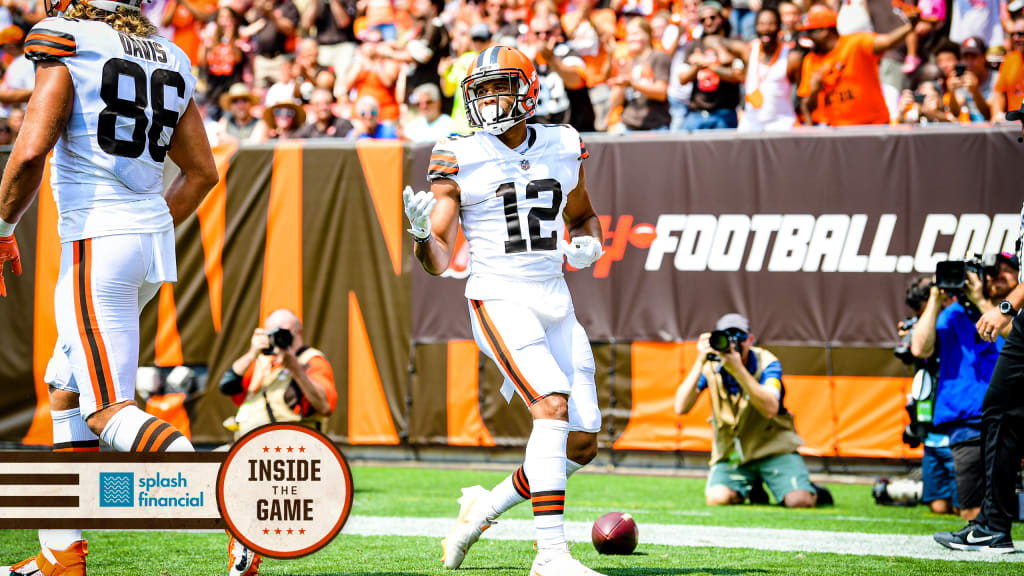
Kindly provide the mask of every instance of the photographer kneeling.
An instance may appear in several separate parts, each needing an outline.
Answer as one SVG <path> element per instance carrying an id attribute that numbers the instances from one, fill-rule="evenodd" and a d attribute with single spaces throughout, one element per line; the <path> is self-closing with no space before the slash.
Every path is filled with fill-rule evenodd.
<path id="1" fill-rule="evenodd" d="M 235 432 L 236 440 L 247 432 L 262 425 L 281 422 L 300 424 L 325 433 L 327 420 L 335 408 L 337 397 L 331 365 L 320 351 L 304 344 L 301 321 L 288 309 L 280 309 L 271 313 L 266 319 L 264 328 L 256 328 L 252 336 L 249 350 L 234 362 L 221 379 L 219 387 L 221 392 L 230 396 L 239 409 L 234 416 L 225 421 L 225 427 Z M 229 575 L 234 576 L 251 576 L 257 574 L 262 557 L 232 537 L 229 541 Z"/>
<path id="2" fill-rule="evenodd" d="M 954 463 L 961 518 L 970 521 L 977 515 L 984 495 L 985 484 L 981 442 L 982 403 L 1003 342 L 1001 337 L 995 342 L 988 342 L 978 338 L 975 325 L 981 314 L 993 308 L 985 297 L 981 279 L 975 271 L 968 269 L 965 274 L 967 280 L 961 288 L 945 284 L 941 273 L 937 274 L 941 280 L 930 288 L 929 299 L 914 329 L 910 351 L 916 358 L 927 358 L 937 354 L 940 363 L 932 424 L 939 433 L 948 435 Z"/>
<path id="3" fill-rule="evenodd" d="M 334 410 L 337 398 L 332 368 L 322 352 L 304 344 L 301 323 L 294 313 L 285 308 L 270 313 L 263 328 L 256 328 L 252 336 L 250 349 L 233 363 L 220 381 L 220 391 L 230 396 L 239 408 L 235 416 L 224 423 L 229 429 L 235 431 L 236 439 L 252 429 L 265 424 L 280 422 L 297 423 L 325 433 L 327 420 Z"/>
<path id="4" fill-rule="evenodd" d="M 819 503 L 819 491 L 822 505 L 831 503 L 831 497 L 824 488 L 815 487 L 811 482 L 803 459 L 795 450 L 804 443 L 796 433 L 792 416 L 784 406 L 785 390 L 780 362 L 769 352 L 754 345 L 748 320 L 740 314 L 728 314 L 717 320 L 715 332 L 701 334 L 697 346 L 698 358 L 676 391 L 675 412 L 685 415 L 692 409 L 703 390 L 710 389 L 714 432 L 711 467 L 705 492 L 707 505 L 740 504 L 764 482 L 778 501 L 788 507 L 812 507 Z"/>

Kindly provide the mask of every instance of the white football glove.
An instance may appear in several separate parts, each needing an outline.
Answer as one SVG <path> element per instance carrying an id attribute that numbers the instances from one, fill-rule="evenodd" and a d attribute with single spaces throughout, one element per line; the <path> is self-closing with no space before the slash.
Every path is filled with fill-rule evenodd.
<path id="1" fill-rule="evenodd" d="M 565 254 L 566 260 L 573 267 L 579 269 L 583 269 L 588 267 L 595 263 L 603 254 L 602 244 L 592 236 L 582 236 L 572 238 L 570 243 L 560 239 L 560 246 Z"/>
<path id="2" fill-rule="evenodd" d="M 411 225 L 408 232 L 418 239 L 423 240 L 431 234 L 430 221 L 430 215 L 436 203 L 436 199 L 431 191 L 414 192 L 410 186 L 406 186 L 403 192 L 404 211 Z"/>

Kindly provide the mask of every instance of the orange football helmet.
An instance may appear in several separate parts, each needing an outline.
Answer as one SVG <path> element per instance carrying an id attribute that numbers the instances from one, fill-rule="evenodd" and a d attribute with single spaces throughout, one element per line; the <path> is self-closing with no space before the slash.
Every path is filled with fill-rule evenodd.
<path id="1" fill-rule="evenodd" d="M 492 134 L 500 134 L 535 114 L 539 85 L 536 70 L 530 59 L 517 49 L 506 46 L 493 46 L 481 52 L 472 63 L 465 78 L 461 84 L 463 96 L 470 125 Z M 503 79 L 508 80 L 509 92 L 480 95 L 477 90 L 483 83 Z M 512 106 L 506 111 L 497 102 L 497 98 L 512 98 Z M 487 102 L 493 102 L 492 106 L 481 108 Z"/>

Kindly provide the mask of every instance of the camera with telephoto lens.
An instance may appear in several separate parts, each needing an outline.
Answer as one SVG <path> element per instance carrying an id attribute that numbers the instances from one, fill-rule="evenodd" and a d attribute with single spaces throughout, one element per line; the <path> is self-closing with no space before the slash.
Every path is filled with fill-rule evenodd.
<path id="1" fill-rule="evenodd" d="M 273 355 L 275 347 L 282 350 L 290 348 L 295 338 L 289 329 L 283 328 L 277 328 L 267 333 L 267 336 L 270 342 L 270 346 L 261 352 L 266 355 Z"/>
<path id="2" fill-rule="evenodd" d="M 900 339 L 899 343 L 893 350 L 894 356 L 898 358 L 904 365 L 913 365 L 916 360 L 911 351 L 911 346 L 913 334 L 913 328 L 918 321 L 918 317 L 914 316 L 905 318 L 900 323 L 905 333 Z"/>
<path id="3" fill-rule="evenodd" d="M 709 344 L 712 349 L 718 352 L 723 353 L 728 352 L 734 345 L 738 350 L 739 344 L 748 338 L 747 333 L 733 327 L 725 330 L 715 330 L 710 333 Z"/>
<path id="4" fill-rule="evenodd" d="M 948 260 L 937 263 L 935 273 L 935 286 L 948 292 L 962 291 L 966 285 L 968 272 L 973 272 L 984 282 L 985 259 L 979 254 L 975 254 L 974 258 L 967 260 Z M 984 293 L 984 285 L 982 288 Z"/>

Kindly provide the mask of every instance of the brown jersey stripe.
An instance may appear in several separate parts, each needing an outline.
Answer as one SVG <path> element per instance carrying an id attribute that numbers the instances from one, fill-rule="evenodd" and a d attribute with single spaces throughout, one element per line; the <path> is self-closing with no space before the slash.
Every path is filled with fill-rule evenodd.
<path id="1" fill-rule="evenodd" d="M 519 495 L 525 499 L 530 499 L 531 496 L 529 484 L 522 465 L 513 473 L 513 486 Z"/>
<path id="2" fill-rule="evenodd" d="M 166 452 L 169 448 L 171 444 L 179 438 L 182 438 L 184 435 L 180 432 L 172 428 L 173 432 L 164 439 L 156 448 L 153 452 Z"/>
<path id="3" fill-rule="evenodd" d="M 159 422 L 157 418 L 151 417 L 141 426 L 133 443 L 130 452 L 140 452 L 140 447 L 149 437 Z"/>
<path id="4" fill-rule="evenodd" d="M 482 301 L 472 300 L 471 302 L 486 338 L 497 356 L 501 365 L 513 383 L 531 407 L 541 398 L 521 374 L 511 355 L 489 317 Z"/>
<path id="5" fill-rule="evenodd" d="M 56 443 L 53 446 L 53 452 L 98 452 L 100 449 L 99 440 L 76 441 Z"/>
<path id="6" fill-rule="evenodd" d="M 165 422 L 158 419 L 159 424 L 154 429 L 153 433 L 140 446 L 140 452 L 154 452 L 153 447 L 157 444 L 157 440 L 161 438 L 161 440 L 174 431 L 174 428 Z"/>
<path id="7" fill-rule="evenodd" d="M 55 56 L 73 56 L 75 53 L 64 49 L 58 49 L 47 46 L 41 46 L 35 45 L 26 47 L 26 53 L 43 53 Z"/>
<path id="8" fill-rule="evenodd" d="M 169 436 L 176 432 L 176 428 L 165 422 L 163 424 L 147 443 L 148 447 L 145 451 L 150 452 L 160 452 L 159 448 Z"/>

